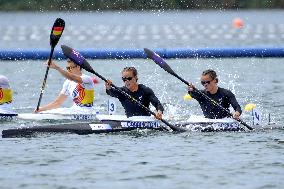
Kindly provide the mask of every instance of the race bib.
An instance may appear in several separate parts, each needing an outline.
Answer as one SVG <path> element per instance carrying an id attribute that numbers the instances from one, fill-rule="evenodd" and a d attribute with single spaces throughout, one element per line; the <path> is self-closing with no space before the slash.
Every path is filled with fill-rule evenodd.
<path id="1" fill-rule="evenodd" d="M 84 89 L 84 91 L 82 91 L 83 95 L 80 94 L 81 100 L 81 102 L 80 103 L 84 105 L 84 104 L 88 104 L 93 103 L 94 99 L 94 90 L 90 90 Z"/>
<path id="2" fill-rule="evenodd" d="M 11 89 L 4 89 L 0 88 L 0 104 L 6 103 L 8 102 L 12 102 L 13 92 Z"/>

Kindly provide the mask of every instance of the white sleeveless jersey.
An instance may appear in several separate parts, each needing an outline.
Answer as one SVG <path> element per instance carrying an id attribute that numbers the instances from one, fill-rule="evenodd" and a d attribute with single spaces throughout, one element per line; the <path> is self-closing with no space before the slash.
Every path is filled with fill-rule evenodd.
<path id="1" fill-rule="evenodd" d="M 69 80 L 68 79 L 64 82 L 63 87 L 60 93 L 71 97 L 74 103 L 74 105 L 82 107 L 91 107 L 93 106 L 94 98 L 94 85 L 93 78 L 84 74 L 81 76 L 83 83 L 80 84 L 73 81 Z"/>

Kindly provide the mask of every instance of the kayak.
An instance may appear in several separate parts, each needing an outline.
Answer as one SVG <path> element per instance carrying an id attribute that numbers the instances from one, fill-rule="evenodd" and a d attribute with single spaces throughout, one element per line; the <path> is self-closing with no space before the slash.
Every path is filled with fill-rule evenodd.
<path id="1" fill-rule="evenodd" d="M 219 131 L 240 131 L 244 130 L 241 126 L 239 122 L 231 118 L 215 119 L 209 119 L 202 116 L 192 115 L 189 119 L 184 122 L 177 124 L 177 126 L 184 127 L 192 131 L 210 132 Z"/>
<path id="2" fill-rule="evenodd" d="M 36 121 L 45 120 L 92 120 L 96 120 L 96 114 L 98 114 L 98 110 L 96 109 L 71 108 L 73 107 L 69 108 L 59 108 L 42 112 L 38 113 L 19 113 L 19 114 L 7 112 L 3 113 L 0 113 L 0 119 L 3 120 L 7 120 L 7 118 L 11 119 L 16 118 L 26 120 L 38 120 Z"/>
<path id="3" fill-rule="evenodd" d="M 72 123 L 52 125 L 37 126 L 25 127 L 14 128 L 8 129 L 2 131 L 2 138 L 18 137 L 25 136 L 31 136 L 35 135 L 39 133 L 64 133 L 87 134 L 93 134 L 117 132 L 128 131 L 140 129 L 161 130 L 165 130 L 165 126 L 160 124 L 161 122 L 152 117 L 146 116 L 139 116 L 127 117 L 123 115 L 96 115 L 97 121 L 88 123 L 89 122 Z M 185 128 L 190 131 L 212 132 L 217 131 L 239 131 L 244 130 L 238 123 L 238 122 L 231 119 L 209 119 L 199 116 L 191 116 L 187 121 L 180 123 L 174 125 Z"/>
<path id="4" fill-rule="evenodd" d="M 151 117 L 145 116 L 140 116 L 127 118 L 126 116 L 99 115 L 98 118 L 99 120 L 95 122 L 87 123 L 88 122 L 61 124 L 53 125 L 35 126 L 27 127 L 23 127 L 8 129 L 2 131 L 2 138 L 18 137 L 25 136 L 31 136 L 35 135 L 39 133 L 70 133 L 81 134 L 106 133 L 126 131 L 141 129 L 163 130 L 160 124 L 160 122 Z"/>
<path id="5" fill-rule="evenodd" d="M 30 120 L 94 120 L 96 119 L 96 115 L 92 114 L 75 114 L 77 113 L 69 114 L 64 114 L 46 113 L 20 113 L 22 114 L 18 114 L 17 118 L 19 119 Z"/>
<path id="6" fill-rule="evenodd" d="M 21 114 L 13 113 L 0 113 L 0 120 L 11 120 L 15 118 L 26 120 L 33 120 L 37 121 L 44 120 L 87 120 L 96 120 L 96 115 L 94 114 L 79 114 L 75 113 L 71 114 L 64 114 L 46 113 L 19 113 Z"/>

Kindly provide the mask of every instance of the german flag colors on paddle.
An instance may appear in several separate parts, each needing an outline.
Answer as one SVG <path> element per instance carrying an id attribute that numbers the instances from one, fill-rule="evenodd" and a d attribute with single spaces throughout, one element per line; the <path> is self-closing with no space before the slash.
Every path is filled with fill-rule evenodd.
<path id="1" fill-rule="evenodd" d="M 54 27 L 52 33 L 53 35 L 57 36 L 62 34 L 64 27 Z"/>
<path id="2" fill-rule="evenodd" d="M 50 38 L 50 44 L 53 49 L 57 44 L 64 30 L 65 26 L 65 21 L 63 19 L 59 18 L 58 17 L 55 21 L 51 31 Z"/>

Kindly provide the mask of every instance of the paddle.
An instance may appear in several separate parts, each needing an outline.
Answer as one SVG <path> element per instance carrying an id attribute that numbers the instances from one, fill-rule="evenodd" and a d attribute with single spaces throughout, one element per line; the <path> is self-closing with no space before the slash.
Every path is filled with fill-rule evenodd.
<path id="1" fill-rule="evenodd" d="M 171 68 L 159 55 L 152 51 L 146 48 L 144 48 L 144 52 L 146 53 L 147 57 L 151 59 L 158 65 L 166 71 L 180 80 L 184 83 L 189 86 L 190 85 L 189 82 L 188 82 L 175 73 Z M 205 94 L 200 91 L 196 89 L 197 92 L 208 100 L 214 105 L 218 107 L 227 113 L 232 117 L 233 117 L 232 113 L 230 112 L 219 104 Z M 245 126 L 250 130 L 253 130 L 253 128 L 246 123 L 240 119 L 235 119 Z"/>
<path id="2" fill-rule="evenodd" d="M 51 60 L 53 55 L 54 49 L 58 42 L 63 32 L 65 25 L 65 23 L 63 19 L 59 18 L 58 17 L 55 21 L 50 34 L 50 43 L 51 49 L 49 57 L 48 64 L 49 65 L 50 65 Z M 49 66 L 47 67 L 44 78 L 41 89 L 40 95 L 37 106 L 36 110 L 39 110 L 39 108 L 41 101 L 44 90 L 46 83 L 47 77 L 49 70 Z"/>
<path id="3" fill-rule="evenodd" d="M 107 82 L 107 79 L 95 71 L 93 69 L 83 56 L 80 53 L 69 47 L 64 45 L 61 46 L 61 47 L 64 54 L 76 64 L 78 65 L 87 71 L 94 74 L 104 81 Z M 150 113 L 155 116 L 155 113 L 152 111 L 147 107 L 142 104 L 130 95 L 113 84 L 110 85 L 117 90 L 131 100 L 144 109 Z M 167 122 L 166 120 L 162 119 L 161 120 L 161 121 L 171 128 L 173 131 L 177 131 L 181 132 L 186 130 L 185 129 L 175 126 Z"/>

